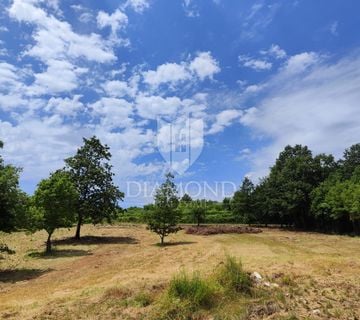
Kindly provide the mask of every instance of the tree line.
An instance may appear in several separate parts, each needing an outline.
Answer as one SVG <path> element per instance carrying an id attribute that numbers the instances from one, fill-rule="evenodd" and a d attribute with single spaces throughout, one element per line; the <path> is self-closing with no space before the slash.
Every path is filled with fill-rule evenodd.
<path id="1" fill-rule="evenodd" d="M 271 167 L 269 174 L 256 185 L 247 176 L 243 181 L 239 189 L 230 198 L 226 198 L 221 202 L 206 200 L 193 200 L 187 193 L 177 200 L 178 223 L 235 223 L 269 225 L 273 224 L 305 230 L 342 233 L 360 233 L 360 144 L 356 144 L 345 150 L 342 160 L 335 161 L 334 156 L 325 154 L 313 155 L 312 151 L 306 146 L 298 145 L 285 147 Z M 153 211 L 157 203 L 140 208 L 134 207 L 129 208 L 119 217 L 120 221 L 139 222 L 146 222 L 148 212 Z"/>
<path id="2" fill-rule="evenodd" d="M 221 202 L 206 200 L 194 200 L 187 193 L 179 198 L 173 174 L 169 173 L 165 176 L 165 181 L 156 191 L 153 203 L 140 208 L 135 207 L 124 210 L 118 204 L 125 196 L 114 183 L 109 146 L 102 144 L 98 138 L 83 139 L 83 144 L 73 156 L 64 160 L 65 166 L 51 173 L 49 177 L 40 181 L 33 196 L 29 196 L 19 188 L 19 178 L 22 169 L 5 163 L 0 155 L 0 231 L 8 232 L 23 229 L 33 232 L 44 229 L 47 233 L 46 251 L 51 253 L 51 236 L 57 228 L 76 226 L 75 239 L 80 240 L 81 226 L 85 223 L 95 224 L 116 219 L 120 221 L 146 222 L 150 230 L 158 234 L 162 243 L 168 234 L 179 231 L 178 223 L 195 223 L 199 226 L 203 223 L 237 223 L 291 226 L 299 229 L 343 233 L 360 233 L 360 144 L 356 144 L 345 150 L 343 158 L 337 161 L 332 155 L 320 154 L 314 156 L 307 146 L 298 145 L 285 147 L 270 169 L 270 173 L 256 185 L 248 178 L 244 179 L 240 187 L 231 198 L 226 198 Z M 4 146 L 0 140 L 0 149 Z"/>

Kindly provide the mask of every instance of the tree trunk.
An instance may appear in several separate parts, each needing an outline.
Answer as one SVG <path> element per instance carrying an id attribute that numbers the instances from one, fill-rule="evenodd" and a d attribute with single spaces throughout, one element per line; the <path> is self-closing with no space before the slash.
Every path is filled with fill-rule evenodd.
<path id="1" fill-rule="evenodd" d="M 78 217 L 78 221 L 76 231 L 75 238 L 76 240 L 80 240 L 80 233 L 82 222 L 83 218 L 82 220 L 82 215 L 79 214 Z"/>
<path id="2" fill-rule="evenodd" d="M 164 235 L 162 235 L 160 236 L 161 240 L 161 245 L 165 244 L 164 243 Z"/>
<path id="3" fill-rule="evenodd" d="M 52 250 L 51 245 L 51 235 L 53 234 L 49 233 L 48 236 L 46 243 L 46 254 L 51 254 Z"/>

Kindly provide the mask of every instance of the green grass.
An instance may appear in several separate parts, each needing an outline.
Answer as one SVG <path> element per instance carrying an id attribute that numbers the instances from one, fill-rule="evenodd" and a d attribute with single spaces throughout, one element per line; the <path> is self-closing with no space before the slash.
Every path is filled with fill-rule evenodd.
<path id="1" fill-rule="evenodd" d="M 203 279 L 196 273 L 189 275 L 183 271 L 178 275 L 177 275 L 171 280 L 169 285 L 168 294 L 170 298 L 180 299 L 182 301 L 189 302 L 193 305 L 194 309 L 198 307 L 208 308 L 212 306 L 214 302 L 215 298 L 215 288 L 213 284 L 208 280 Z"/>
<path id="2" fill-rule="evenodd" d="M 246 294 L 250 294 L 251 290 L 251 284 L 252 286 L 251 280 L 249 274 L 244 271 L 242 267 L 241 261 L 231 256 L 226 256 L 226 260 L 221 266 L 216 275 L 216 278 L 218 282 L 226 291 Z"/>
<path id="3" fill-rule="evenodd" d="M 253 299 L 252 294 L 252 282 L 248 273 L 243 270 L 241 262 L 233 257 L 227 256 L 225 260 L 221 265 L 214 273 L 207 277 L 202 277 L 197 273 L 189 274 L 183 271 L 173 277 L 169 284 L 168 288 L 160 303 L 160 307 L 152 319 L 174 320 L 207 319 L 209 314 L 223 314 L 223 312 L 230 313 L 237 316 L 239 320 L 246 312 L 246 301 Z M 235 307 L 233 304 L 234 301 L 238 301 Z"/>

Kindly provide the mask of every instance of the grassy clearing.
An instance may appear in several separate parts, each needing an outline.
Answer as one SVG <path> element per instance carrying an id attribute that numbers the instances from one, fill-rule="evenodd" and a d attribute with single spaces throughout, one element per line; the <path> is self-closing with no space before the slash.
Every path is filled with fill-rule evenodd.
<path id="1" fill-rule="evenodd" d="M 196 309 L 197 319 L 292 319 L 351 319 L 360 318 L 359 312 L 360 280 L 356 270 L 360 270 L 360 238 L 265 229 L 260 234 L 229 234 L 209 236 L 187 235 L 182 232 L 169 238 L 171 245 L 163 247 L 155 246 L 159 239 L 141 226 L 119 225 L 115 226 L 84 226 L 84 241 L 75 244 L 70 238 L 75 230 L 60 229 L 54 234 L 55 254 L 51 257 L 43 256 L 45 234 L 41 232 L 31 235 L 20 233 L 0 236 L 0 243 L 6 243 L 15 253 L 0 253 L 5 258 L 0 260 L 0 318 L 15 319 L 154 319 L 153 315 L 161 309 L 166 311 L 163 302 L 169 291 L 171 280 L 183 270 L 187 270 L 187 278 L 192 284 L 197 271 L 200 282 L 213 293 L 208 306 L 200 304 Z M 264 282 L 276 283 L 278 287 L 252 287 L 248 295 L 241 289 L 239 294 L 236 287 L 243 288 L 243 275 L 255 271 L 260 272 Z M 188 308 L 186 299 L 174 298 L 179 308 Z M 224 259 L 225 252 L 236 258 L 235 264 Z M 238 263 L 241 257 L 245 271 Z"/>

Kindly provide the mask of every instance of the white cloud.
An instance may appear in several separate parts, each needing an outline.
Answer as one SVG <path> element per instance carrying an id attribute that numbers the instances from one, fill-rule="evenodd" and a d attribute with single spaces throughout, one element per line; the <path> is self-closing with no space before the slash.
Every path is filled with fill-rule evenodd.
<path id="1" fill-rule="evenodd" d="M 208 132 L 208 134 L 215 134 L 221 132 L 227 127 L 232 124 L 232 123 L 242 115 L 242 111 L 234 109 L 229 109 L 231 110 L 224 110 L 217 114 L 216 117 L 215 121 Z"/>
<path id="2" fill-rule="evenodd" d="M 88 106 L 92 109 L 95 116 L 100 116 L 100 122 L 102 127 L 110 130 L 116 128 L 125 128 L 130 126 L 134 121 L 130 118 L 133 112 L 133 108 L 132 104 L 123 99 L 111 98 L 101 98 L 100 100 Z"/>
<path id="3" fill-rule="evenodd" d="M 181 62 L 180 64 L 174 63 L 166 63 L 158 66 L 156 70 L 152 70 L 146 71 L 142 73 L 144 80 L 144 82 L 154 88 L 156 88 L 162 84 L 169 84 L 173 86 L 182 82 L 191 80 L 191 81 L 195 80 L 194 77 L 198 78 L 202 81 L 208 78 L 212 79 L 215 74 L 221 71 L 219 64 L 212 56 L 210 52 L 199 52 L 193 60 L 186 62 Z"/>
<path id="4" fill-rule="evenodd" d="M 203 80 L 206 78 L 208 78 L 212 79 L 215 74 L 220 72 L 221 70 L 218 61 L 215 60 L 212 56 L 210 52 L 200 52 L 194 60 L 190 63 L 189 68 L 191 71 L 195 72 L 200 79 Z"/>
<path id="5" fill-rule="evenodd" d="M 259 52 L 263 55 L 269 55 L 277 59 L 282 59 L 286 58 L 287 54 L 286 51 L 279 47 L 281 46 L 274 44 L 272 44 L 270 48 L 267 50 L 262 50 Z"/>
<path id="6" fill-rule="evenodd" d="M 28 0 L 14 0 L 9 10 L 9 16 L 20 22 L 25 22 L 36 26 L 33 36 L 35 44 L 25 53 L 46 62 L 53 59 L 64 59 L 65 57 L 76 58 L 84 58 L 91 61 L 102 62 L 107 62 L 114 61 L 116 58 L 111 48 L 101 38 L 98 34 L 82 35 L 75 33 L 72 29 L 69 23 L 59 20 L 53 16 L 48 14 L 42 9 L 36 6 L 34 1 Z"/>
<path id="7" fill-rule="evenodd" d="M 144 82 L 154 87 L 158 87 L 161 83 L 168 83 L 175 84 L 182 81 L 189 79 L 191 76 L 186 68 L 185 64 L 182 65 L 174 63 L 167 63 L 157 67 L 157 69 L 143 72 Z"/>
<path id="8" fill-rule="evenodd" d="M 260 138 L 265 138 L 271 142 L 253 154 L 252 161 L 252 170 L 258 178 L 268 173 L 268 168 L 274 161 L 281 150 L 288 144 L 306 144 L 316 153 L 332 153 L 339 158 L 345 148 L 357 142 L 360 135 L 360 54 L 356 54 L 333 63 L 328 62 L 317 59 L 318 53 L 296 55 L 289 61 L 296 61 L 295 65 L 307 65 L 310 60 L 312 68 L 307 69 L 294 67 L 294 62 L 290 63 L 290 69 L 298 71 L 299 69 L 305 71 L 295 76 L 285 68 L 280 70 L 267 84 L 269 90 L 266 96 L 253 108 L 248 109 L 242 117 L 241 122 L 253 130 L 254 134 Z"/>
<path id="9" fill-rule="evenodd" d="M 138 13 L 142 13 L 147 9 L 151 6 L 150 5 L 149 0 L 127 0 L 125 7 L 131 7 L 134 11 Z"/>
<path id="10" fill-rule="evenodd" d="M 112 33 L 114 36 L 120 30 L 124 28 L 128 23 L 128 17 L 121 10 L 117 9 L 114 13 L 110 14 L 107 13 L 103 11 L 100 11 L 97 16 L 97 23 L 99 27 L 100 28 L 111 27 Z"/>
<path id="11" fill-rule="evenodd" d="M 160 96 L 138 96 L 136 100 L 136 104 L 138 113 L 141 117 L 148 119 L 155 119 L 161 115 L 175 115 L 180 107 L 182 106 L 182 102 L 180 98 L 176 97 L 170 97 L 164 98 Z"/>
<path id="12" fill-rule="evenodd" d="M 15 66 L 5 62 L 0 62 L 0 81 L 1 91 L 10 87 L 18 86 L 19 82 L 19 77 L 17 73 L 18 71 L 16 67 Z"/>
<path id="13" fill-rule="evenodd" d="M 108 95 L 114 97 L 118 97 L 131 96 L 135 96 L 136 92 L 136 88 L 129 86 L 129 84 L 125 81 L 114 80 L 112 81 L 108 81 L 102 85 L 103 88 Z"/>
<path id="14" fill-rule="evenodd" d="M 7 161 L 23 168 L 23 172 L 21 176 L 21 180 L 36 181 L 46 177 L 48 173 L 64 166 L 63 159 L 76 151 L 76 146 L 81 144 L 81 137 L 89 135 L 86 131 L 77 127 L 63 123 L 60 116 L 52 116 L 44 118 L 26 118 L 16 125 L 10 123 L 5 121 L 0 121 L 0 135 L 5 143 L 5 147 L 3 151 L 4 157 Z"/>
<path id="15" fill-rule="evenodd" d="M 70 92 L 78 87 L 79 83 L 78 75 L 80 75 L 87 71 L 86 69 L 81 69 L 76 67 L 67 61 L 54 60 L 50 60 L 48 63 L 48 67 L 45 72 L 34 74 L 35 80 L 33 85 L 28 89 L 29 94 L 41 95 L 42 94 L 56 94 L 64 92 Z"/>
<path id="16" fill-rule="evenodd" d="M 284 72 L 291 74 L 301 73 L 313 65 L 314 65 L 320 62 L 322 58 L 323 57 L 319 54 L 314 52 L 305 52 L 290 57 L 287 61 L 284 67 Z"/>
<path id="17" fill-rule="evenodd" d="M 272 67 L 272 63 L 265 60 L 263 60 L 251 58 L 245 55 L 239 55 L 238 59 L 242 66 L 250 68 L 256 71 L 270 70 Z"/>
<path id="18" fill-rule="evenodd" d="M 79 100 L 83 97 L 80 95 L 75 95 L 71 98 L 59 98 L 51 97 L 47 104 L 45 108 L 46 111 L 61 115 L 70 116 L 74 116 L 80 111 L 84 110 L 84 106 L 82 102 Z"/>

